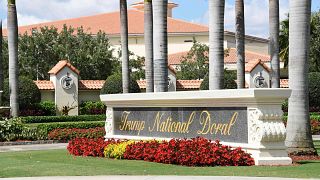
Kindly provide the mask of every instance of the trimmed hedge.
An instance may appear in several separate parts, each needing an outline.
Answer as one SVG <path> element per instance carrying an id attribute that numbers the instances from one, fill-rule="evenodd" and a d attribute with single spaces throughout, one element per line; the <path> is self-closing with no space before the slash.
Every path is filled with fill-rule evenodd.
<path id="1" fill-rule="evenodd" d="M 23 122 L 28 124 L 31 123 L 44 123 L 63 122 L 71 122 L 90 121 L 105 121 L 106 116 L 104 115 L 81 115 L 77 116 L 35 116 L 21 117 L 21 118 Z"/>
<path id="2" fill-rule="evenodd" d="M 234 71 L 226 70 L 225 68 L 224 73 L 224 85 L 223 89 L 236 89 L 237 87 L 236 81 L 237 77 L 236 75 L 236 71 Z M 209 77 L 210 76 L 206 75 L 203 81 L 200 86 L 200 90 L 208 90 L 209 88 Z"/>
<path id="3" fill-rule="evenodd" d="M 104 127 L 105 123 L 105 121 L 92 121 L 90 122 L 60 122 L 48 123 L 44 123 L 28 124 L 28 125 L 32 130 L 32 127 L 36 128 L 39 136 L 44 137 L 48 137 L 49 132 L 54 130 L 57 129 L 69 129 L 73 128 L 82 129 L 86 129 L 100 127 Z"/>

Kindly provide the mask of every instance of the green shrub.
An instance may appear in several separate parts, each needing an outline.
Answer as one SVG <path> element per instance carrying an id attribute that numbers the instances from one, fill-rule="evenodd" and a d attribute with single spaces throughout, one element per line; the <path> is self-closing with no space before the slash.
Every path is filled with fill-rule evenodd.
<path id="1" fill-rule="evenodd" d="M 35 116 L 21 117 L 22 121 L 25 123 L 43 123 L 62 122 L 71 122 L 90 121 L 105 121 L 105 114 L 101 115 L 88 115 L 70 116 Z"/>
<path id="2" fill-rule="evenodd" d="M 36 104 L 40 102 L 41 98 L 41 94 L 40 91 L 36 85 L 31 79 L 24 77 L 19 77 L 19 96 L 18 94 L 19 101 L 19 105 L 20 109 L 26 109 L 32 107 Z M 9 93 L 9 82 L 7 78 L 4 82 L 3 94 L 2 101 L 3 99 L 3 104 L 7 106 L 9 105 L 10 98 Z"/>
<path id="3" fill-rule="evenodd" d="M 131 144 L 135 143 L 135 141 L 129 140 L 131 141 L 126 141 L 118 143 L 113 144 L 109 144 L 109 145 L 105 147 L 104 152 L 104 156 L 108 158 L 123 159 L 125 151 L 126 151 L 126 147 Z"/>
<path id="4" fill-rule="evenodd" d="M 106 108 L 105 104 L 100 101 L 96 102 L 90 101 L 85 101 L 80 104 L 79 113 L 82 115 L 86 115 L 101 114 L 105 114 L 106 110 Z"/>
<path id="5" fill-rule="evenodd" d="M 38 106 L 39 110 L 43 111 L 44 115 L 47 116 L 55 116 L 56 114 L 56 106 L 54 102 L 50 101 L 43 101 L 39 103 L 38 102 L 37 108 Z"/>
<path id="6" fill-rule="evenodd" d="M 18 139 L 17 135 L 21 134 L 23 130 L 24 127 L 22 122 L 20 118 L 12 118 L 14 119 L 4 120 L 0 121 L 0 141 L 11 141 L 16 140 Z"/>
<path id="7" fill-rule="evenodd" d="M 312 107 L 319 107 L 320 105 L 320 88 L 319 84 L 320 80 L 320 72 L 313 72 L 309 73 L 309 106 Z"/>
<path id="8" fill-rule="evenodd" d="M 236 79 L 237 78 L 236 75 L 235 71 L 224 70 L 224 89 L 235 89 L 237 88 Z M 208 90 L 209 88 L 209 77 L 210 76 L 206 75 L 203 81 L 200 86 L 200 90 Z"/>
<path id="9" fill-rule="evenodd" d="M 109 76 L 103 86 L 100 92 L 100 94 L 118 94 L 123 92 L 122 85 L 122 79 L 121 74 L 116 74 Z M 130 82 L 129 92 L 132 93 L 139 93 L 141 92 L 140 88 L 138 84 L 135 80 L 131 79 Z"/>
<path id="10" fill-rule="evenodd" d="M 75 128 L 82 129 L 86 129 L 98 127 L 104 127 L 105 123 L 104 121 L 94 121 L 90 122 L 63 122 L 47 123 L 43 123 L 31 124 L 27 125 L 31 128 L 34 127 L 34 125 L 37 130 L 39 136 L 47 138 L 50 131 L 57 129 L 68 129 Z"/>

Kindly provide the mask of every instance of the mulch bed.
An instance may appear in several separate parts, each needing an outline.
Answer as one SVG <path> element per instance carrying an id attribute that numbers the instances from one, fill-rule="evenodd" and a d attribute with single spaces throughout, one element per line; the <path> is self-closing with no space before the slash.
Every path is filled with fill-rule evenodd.
<path id="1" fill-rule="evenodd" d="M 296 162 L 300 161 L 304 161 L 315 160 L 319 160 L 320 162 L 320 156 L 290 156 L 295 164 Z"/>

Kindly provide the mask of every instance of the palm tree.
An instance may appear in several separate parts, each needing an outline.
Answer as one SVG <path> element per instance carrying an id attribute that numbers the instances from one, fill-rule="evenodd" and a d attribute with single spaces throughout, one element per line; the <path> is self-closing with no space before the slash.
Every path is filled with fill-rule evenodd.
<path id="1" fill-rule="evenodd" d="M 244 4 L 243 0 L 236 0 L 235 5 L 236 25 L 235 23 L 236 29 L 235 37 L 236 41 L 237 61 L 237 87 L 238 89 L 245 88 L 245 37 L 245 32 L 244 13 Z"/>
<path id="2" fill-rule="evenodd" d="M 167 8 L 168 0 L 154 0 L 153 2 L 154 18 L 154 75 L 155 91 L 158 92 L 167 92 L 168 90 L 168 52 L 167 31 Z"/>
<path id="3" fill-rule="evenodd" d="M 290 0 L 290 5 L 289 10 L 290 14 L 289 19 L 289 80 L 289 87 L 292 89 L 292 93 L 289 99 L 288 120 L 287 127 L 287 134 L 285 143 L 288 148 L 289 152 L 294 152 L 301 151 L 315 153 L 315 151 L 312 139 L 309 112 L 309 98 L 308 94 L 309 88 L 307 72 L 308 73 L 309 46 L 310 32 L 311 0 Z"/>
<path id="4" fill-rule="evenodd" d="M 144 0 L 144 30 L 145 50 L 145 66 L 146 80 L 146 92 L 153 92 L 154 90 L 154 77 L 153 72 L 154 74 L 153 67 L 153 17 L 152 0 Z"/>
<path id="5" fill-rule="evenodd" d="M 269 29 L 270 35 L 270 46 L 271 64 L 271 87 L 274 88 L 280 88 L 280 69 L 279 50 L 279 0 L 269 0 L 269 25 L 270 31 Z"/>
<path id="6" fill-rule="evenodd" d="M 2 25 L 2 19 L 0 19 L 0 91 L 4 90 L 3 89 L 3 78 L 4 80 L 3 71 L 3 59 L 2 44 L 3 40 Z M 2 97 L 0 93 L 0 102 L 1 104 Z"/>
<path id="7" fill-rule="evenodd" d="M 16 6 L 15 0 L 8 0 L 8 11 L 7 22 L 8 38 L 9 60 L 9 86 L 10 98 L 11 116 L 16 117 L 19 115 L 18 94 L 18 41 L 18 24 Z"/>
<path id="8" fill-rule="evenodd" d="M 223 89 L 224 79 L 224 24 L 224 16 L 225 0 L 209 0 L 209 47 L 209 89 L 211 90 L 218 89 Z"/>
<path id="9" fill-rule="evenodd" d="M 123 93 L 129 93 L 129 84 L 130 80 L 129 67 L 129 59 L 128 40 L 128 26 L 127 7 L 127 1 L 125 0 L 120 0 L 120 13 L 121 33 L 121 48 L 122 68 L 122 79 Z"/>

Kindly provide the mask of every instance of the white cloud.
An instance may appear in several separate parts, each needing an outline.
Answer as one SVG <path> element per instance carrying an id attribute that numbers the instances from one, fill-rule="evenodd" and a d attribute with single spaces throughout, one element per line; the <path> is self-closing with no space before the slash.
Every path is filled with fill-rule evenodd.
<path id="1" fill-rule="evenodd" d="M 246 34 L 258 36 L 263 37 L 268 37 L 269 29 L 269 10 L 268 6 L 269 6 L 268 0 L 246 0 L 245 3 L 245 18 Z M 225 29 L 231 31 L 235 31 L 235 16 L 234 1 L 226 1 L 225 10 Z M 281 0 L 280 3 L 280 20 L 282 20 L 286 18 L 286 14 L 288 13 L 288 0 Z M 204 24 L 208 24 L 208 19 L 209 15 L 207 10 L 202 17 L 194 20 L 196 22 L 202 23 Z"/>
<path id="2" fill-rule="evenodd" d="M 30 1 L 28 0 L 17 0 L 17 10 L 19 13 L 19 25 L 24 25 L 38 23 L 60 19 L 73 18 L 77 17 L 93 15 L 94 14 L 110 12 L 115 11 L 119 8 L 119 0 L 34 0 Z M 7 11 L 5 3 L 1 2 L 2 11 L 6 12 Z M 135 2 L 142 1 L 140 0 L 128 0 L 128 5 L 129 5 Z"/>

